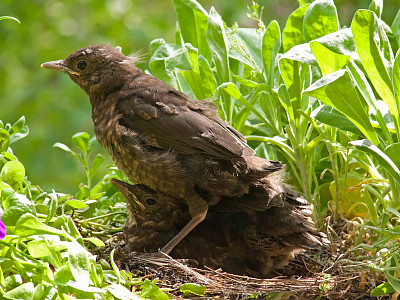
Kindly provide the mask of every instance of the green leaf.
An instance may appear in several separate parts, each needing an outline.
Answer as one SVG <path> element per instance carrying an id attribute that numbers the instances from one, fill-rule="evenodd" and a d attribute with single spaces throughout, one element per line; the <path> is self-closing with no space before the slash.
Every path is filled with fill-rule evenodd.
<path id="1" fill-rule="evenodd" d="M 393 163 L 400 168 L 400 154 L 399 156 L 400 150 L 400 143 L 393 143 L 386 147 L 384 151 L 387 156 L 393 161 Z"/>
<path id="2" fill-rule="evenodd" d="M 33 215 L 29 213 L 25 213 L 25 214 L 21 216 L 15 225 L 15 235 L 19 235 L 21 237 L 44 234 L 56 234 L 54 235 L 64 236 L 63 231 L 57 229 L 46 225 L 40 221 Z"/>
<path id="3" fill-rule="evenodd" d="M 0 16 L 0 20 L 7 20 L 8 19 L 13 20 L 19 23 L 21 22 L 17 19 L 17 18 L 9 16 Z"/>
<path id="4" fill-rule="evenodd" d="M 358 10 L 355 15 L 351 27 L 358 54 L 366 72 L 374 87 L 378 93 L 387 105 L 397 124 L 398 124 L 398 113 L 393 92 L 391 79 L 394 60 L 390 44 L 383 27 L 380 23 L 380 21 L 373 12 L 366 10 Z"/>
<path id="5" fill-rule="evenodd" d="M 332 0 L 316 0 L 309 6 L 304 16 L 304 26 L 303 28 L 305 40 L 308 42 L 334 32 L 340 29 L 338 17 L 336 8 Z"/>
<path id="6" fill-rule="evenodd" d="M 1 219 L 5 225 L 10 226 L 15 226 L 17 222 L 19 222 L 20 218 L 27 213 L 36 214 L 34 205 L 25 195 L 16 193 L 10 189 L 4 189 L 1 194 L 2 206 L 4 210 L 1 216 Z"/>
<path id="7" fill-rule="evenodd" d="M 302 6 L 297 9 L 289 16 L 285 27 L 282 33 L 282 44 L 284 51 L 284 53 L 288 51 L 293 47 L 297 45 L 302 44 L 306 42 L 303 33 L 303 24 L 304 16 L 309 6 L 308 4 Z"/>
<path id="8" fill-rule="evenodd" d="M 74 278 L 80 288 L 85 288 L 89 286 L 90 278 L 89 269 L 90 271 L 90 264 L 88 256 L 89 255 L 88 251 L 84 248 L 77 242 L 66 242 L 65 245 L 68 250 L 68 255 L 70 268 Z"/>
<path id="9" fill-rule="evenodd" d="M 18 161 L 14 160 L 15 161 L 10 161 L 5 164 L 2 169 L 0 175 L 0 179 L 8 184 L 13 187 L 14 190 L 17 190 L 21 185 L 24 181 L 25 177 L 25 169 L 22 163 Z"/>
<path id="10" fill-rule="evenodd" d="M 145 280 L 141 287 L 142 290 L 138 294 L 140 297 L 155 300 L 169 300 L 169 299 L 168 295 L 160 290 L 158 286 L 157 286 L 152 282 L 147 279 L 145 279 Z"/>
<path id="11" fill-rule="evenodd" d="M 187 49 L 179 45 L 172 44 L 168 44 L 163 40 L 159 40 L 151 42 L 157 44 L 157 47 L 154 52 L 149 62 L 149 66 L 153 74 L 162 80 L 174 87 L 178 88 L 177 80 L 174 74 L 174 69 L 185 70 L 192 70 L 192 68 L 188 56 Z"/>
<path id="12" fill-rule="evenodd" d="M 213 96 L 217 87 L 216 81 L 212 71 L 209 63 L 203 56 L 199 55 L 198 59 L 199 65 L 199 72 L 201 80 L 202 85 L 201 86 L 203 90 L 203 93 L 206 98 L 209 98 Z"/>
<path id="13" fill-rule="evenodd" d="M 92 238 L 83 238 L 83 240 L 89 241 L 94 244 L 94 245 L 98 247 L 102 247 L 105 246 L 104 242 L 99 239 L 95 237 L 90 237 Z"/>
<path id="14" fill-rule="evenodd" d="M 70 268 L 70 266 L 68 262 L 65 264 L 58 270 L 54 273 L 54 282 L 58 285 L 64 285 L 74 278 Z"/>
<path id="15" fill-rule="evenodd" d="M 395 18 L 392 24 L 391 29 L 396 38 L 397 41 L 400 41 L 400 9 L 397 13 Z"/>
<path id="16" fill-rule="evenodd" d="M 328 125 L 333 126 L 345 131 L 349 131 L 361 136 L 364 136 L 362 132 L 343 114 L 337 110 L 330 106 L 326 105 L 322 105 L 312 112 L 311 116 L 321 122 Z"/>
<path id="17" fill-rule="evenodd" d="M 262 70 L 263 68 L 262 45 L 262 37 L 260 34 L 258 29 L 254 28 L 238 28 L 237 31 L 238 31 L 238 35 L 243 42 L 246 48 L 250 53 L 252 59 L 256 64 L 258 68 L 258 69 Z"/>
<path id="18" fill-rule="evenodd" d="M 303 92 L 305 94 L 314 97 L 333 107 L 348 117 L 358 128 L 363 134 L 375 144 L 378 145 L 379 143 L 378 139 L 369 119 L 368 112 L 368 107 L 365 101 L 359 92 L 355 87 L 349 74 L 347 69 L 345 70 L 340 70 L 325 76 L 318 80 Z"/>
<path id="19" fill-rule="evenodd" d="M 70 206 L 74 209 L 79 209 L 86 208 L 87 206 L 87 204 L 82 201 L 78 200 L 69 200 L 65 202 L 65 205 L 69 205 Z"/>
<path id="20" fill-rule="evenodd" d="M 28 250 L 31 256 L 35 258 L 39 258 L 49 256 L 53 255 L 52 254 L 52 253 L 48 246 L 47 242 L 44 240 L 39 240 L 35 241 L 31 241 L 27 243 Z"/>
<path id="21" fill-rule="evenodd" d="M 390 284 L 399 294 L 400 292 L 400 279 L 394 276 L 393 276 L 391 271 L 384 271 L 384 273 Z M 397 266 L 398 268 L 398 265 Z"/>
<path id="22" fill-rule="evenodd" d="M 311 49 L 321 69 L 322 75 L 326 75 L 334 72 L 344 68 L 347 64 L 350 58 L 349 56 L 336 53 L 330 50 L 326 47 L 321 44 L 317 41 L 311 41 L 310 44 Z"/>
<path id="23" fill-rule="evenodd" d="M 101 165 L 104 161 L 104 157 L 100 154 L 97 154 L 92 163 L 90 167 L 89 174 L 89 178 L 93 178 L 97 170 Z"/>
<path id="24" fill-rule="evenodd" d="M 393 73 L 392 75 L 393 79 L 393 85 L 395 102 L 397 109 L 398 112 L 400 112 L 400 51 L 398 51 L 394 62 Z"/>
<path id="25" fill-rule="evenodd" d="M 381 18 L 383 7 L 383 0 L 372 0 L 369 7 L 368 6 L 368 10 L 372 11 L 380 18 Z"/>
<path id="26" fill-rule="evenodd" d="M 86 166 L 86 163 L 84 159 L 78 154 L 72 150 L 67 146 L 64 144 L 58 142 L 53 145 L 54 148 L 59 148 L 71 154 L 79 160 L 82 164 Z"/>
<path id="27" fill-rule="evenodd" d="M 385 282 L 385 283 L 379 285 L 374 288 L 370 293 L 371 297 L 377 297 L 385 295 L 391 294 L 396 291 L 394 289 L 389 282 Z"/>
<path id="28" fill-rule="evenodd" d="M 184 295 L 184 297 L 190 296 L 192 294 L 198 296 L 204 296 L 204 295 L 206 291 L 206 287 L 202 285 L 193 283 L 185 283 L 180 286 L 180 290 Z"/>
<path id="29" fill-rule="evenodd" d="M 216 75 L 217 81 L 219 85 L 225 82 L 229 82 L 230 78 L 228 58 L 228 43 L 223 22 L 220 15 L 218 14 L 216 10 L 212 7 L 210 11 L 208 22 L 207 33 L 207 40 L 211 51 L 213 64 L 216 66 L 217 71 Z"/>
<path id="30" fill-rule="evenodd" d="M 207 60 L 211 62 L 211 53 L 208 45 L 207 38 L 207 34 L 208 14 L 198 2 L 193 0 L 173 0 L 174 6 L 179 23 L 180 30 L 184 43 L 189 43 L 193 46 L 199 49 L 199 54 L 206 58 Z"/>
<path id="31" fill-rule="evenodd" d="M 350 28 L 345 28 L 316 39 L 316 41 L 330 50 L 335 53 L 350 56 L 355 54 L 357 49 L 353 37 L 352 32 Z"/>
<path id="32" fill-rule="evenodd" d="M 25 118 L 23 115 L 18 121 L 14 123 L 9 131 L 10 135 L 12 135 L 19 132 L 23 127 L 25 124 Z"/>
<path id="33" fill-rule="evenodd" d="M 10 135 L 8 131 L 4 129 L 0 128 L 0 151 L 7 151 L 7 150 L 10 145 Z"/>
<path id="34" fill-rule="evenodd" d="M 103 288 L 108 291 L 112 294 L 112 295 L 118 299 L 125 300 L 139 300 L 143 298 L 140 298 L 130 291 L 125 287 L 121 285 L 117 284 L 112 284 L 105 287 Z M 150 298 L 153 299 L 162 299 L 160 298 Z M 170 298 L 166 298 L 164 299 L 168 299 Z"/>
<path id="35" fill-rule="evenodd" d="M 19 131 L 10 136 L 10 145 L 21 139 L 25 137 L 29 134 L 29 129 L 27 125 L 24 125 Z"/>
<path id="36" fill-rule="evenodd" d="M 86 153 L 88 148 L 88 145 L 90 137 L 88 133 L 86 132 L 80 132 L 75 134 L 74 134 L 71 139 L 74 144 L 84 153 Z"/>
<path id="37" fill-rule="evenodd" d="M 370 140 L 364 139 L 365 140 L 360 140 L 349 142 L 357 148 L 367 153 L 372 155 L 378 162 L 380 166 L 384 168 L 399 184 L 400 182 L 400 170 L 387 155 L 374 145 L 372 144 Z"/>
<path id="38" fill-rule="evenodd" d="M 32 299 L 34 291 L 34 286 L 32 282 L 28 282 L 21 285 L 8 292 L 3 295 L 6 299 L 13 299 L 17 300 L 26 299 Z"/>
<path id="39" fill-rule="evenodd" d="M 277 55 L 281 46 L 281 37 L 279 25 L 274 19 L 268 26 L 264 34 L 262 42 L 262 53 L 264 69 L 268 79 L 268 85 L 273 88 L 274 85 L 274 73 Z"/>

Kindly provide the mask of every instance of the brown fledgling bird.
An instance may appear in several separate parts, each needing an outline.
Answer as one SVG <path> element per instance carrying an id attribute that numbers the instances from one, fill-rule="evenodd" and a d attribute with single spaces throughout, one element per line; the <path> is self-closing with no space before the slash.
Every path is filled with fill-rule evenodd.
<path id="1" fill-rule="evenodd" d="M 171 256 L 175 258 L 188 258 L 196 260 L 200 266 L 206 266 L 214 268 L 221 268 L 227 272 L 263 278 L 272 270 L 279 269 L 286 265 L 296 252 L 303 250 L 319 248 L 321 244 L 322 236 L 317 232 L 309 215 L 311 211 L 311 205 L 305 200 L 289 190 L 285 190 L 284 195 L 280 200 L 270 204 L 269 208 L 261 211 L 249 210 L 244 210 L 238 205 L 249 200 L 248 196 L 238 198 L 222 197 L 219 203 L 210 207 L 206 219 L 190 232 L 171 252 Z M 143 185 L 132 185 L 116 179 L 110 179 L 126 198 L 129 215 L 124 228 L 125 243 L 128 250 L 138 252 L 155 252 L 171 239 L 190 218 L 185 201 L 153 190 Z M 259 185 L 250 186 L 249 197 L 254 198 L 262 197 L 265 189 L 265 183 L 259 181 Z"/>
<path id="2" fill-rule="evenodd" d="M 241 197 L 249 193 L 249 186 L 261 178 L 275 177 L 274 184 L 269 184 L 268 197 L 264 197 L 261 206 L 265 206 L 274 199 L 283 197 L 284 189 L 280 179 L 276 180 L 275 174 L 283 168 L 281 163 L 258 158 L 240 133 L 219 118 L 215 104 L 202 100 L 194 100 L 155 77 L 145 73 L 135 66 L 135 60 L 124 55 L 114 47 L 104 44 L 91 46 L 75 51 L 63 60 L 44 63 L 41 67 L 63 71 L 88 94 L 92 108 L 92 116 L 96 136 L 100 144 L 108 150 L 118 168 L 123 171 L 132 182 L 145 185 L 152 189 L 186 201 L 191 218 L 179 233 L 161 249 L 164 253 L 168 253 L 195 227 L 205 219 L 209 206 L 218 203 L 221 197 Z M 249 200 L 239 205 L 252 209 L 259 209 L 260 202 Z"/>

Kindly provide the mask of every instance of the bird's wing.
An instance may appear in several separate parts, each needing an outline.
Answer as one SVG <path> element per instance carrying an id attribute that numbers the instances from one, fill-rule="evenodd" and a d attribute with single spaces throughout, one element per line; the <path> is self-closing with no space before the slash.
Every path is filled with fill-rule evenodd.
<path id="1" fill-rule="evenodd" d="M 173 89 L 156 78 L 144 75 L 147 82 L 142 82 L 137 80 L 128 87 L 118 93 L 117 109 L 121 116 L 120 121 L 122 125 L 139 133 L 146 144 L 156 147 L 173 150 L 181 154 L 205 154 L 227 159 L 240 157 L 254 154 L 253 150 L 247 145 L 244 138 L 241 134 L 217 117 L 206 102 L 193 100 L 184 94 Z"/>

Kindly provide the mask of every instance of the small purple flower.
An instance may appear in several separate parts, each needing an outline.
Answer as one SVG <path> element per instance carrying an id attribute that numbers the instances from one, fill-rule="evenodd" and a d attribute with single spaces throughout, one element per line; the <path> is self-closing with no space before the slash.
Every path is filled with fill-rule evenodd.
<path id="1" fill-rule="evenodd" d="M 3 239 L 6 235 L 6 228 L 3 222 L 0 220 L 0 239 Z"/>

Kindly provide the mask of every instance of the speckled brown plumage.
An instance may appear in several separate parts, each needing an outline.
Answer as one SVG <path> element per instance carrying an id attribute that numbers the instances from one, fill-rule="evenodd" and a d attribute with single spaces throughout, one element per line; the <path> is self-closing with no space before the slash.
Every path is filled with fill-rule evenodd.
<path id="1" fill-rule="evenodd" d="M 207 218 L 187 235 L 172 251 L 171 255 L 175 258 L 190 258 L 196 260 L 200 266 L 207 266 L 215 268 L 221 268 L 225 271 L 238 274 L 259 277 L 264 277 L 272 270 L 281 268 L 286 265 L 296 252 L 306 249 L 317 248 L 321 246 L 323 238 L 315 229 L 314 225 L 309 216 L 311 207 L 306 200 L 287 190 L 283 193 L 283 197 L 268 203 L 267 207 L 260 207 L 260 211 L 243 209 L 240 204 L 251 198 L 262 198 L 269 189 L 268 182 L 259 181 L 257 185 L 250 186 L 249 194 L 244 198 L 223 197 L 217 205 L 210 207 Z M 129 217 L 126 222 L 124 232 L 126 246 L 130 251 L 154 253 L 171 239 L 190 218 L 185 201 L 177 199 L 162 193 L 156 192 L 142 185 L 131 185 L 112 178 L 112 183 L 117 186 L 127 199 Z M 261 204 L 263 199 L 257 199 Z"/>
<path id="2" fill-rule="evenodd" d="M 133 60 L 109 45 L 94 45 L 75 51 L 64 60 L 45 63 L 41 67 L 63 71 L 88 94 L 92 107 L 92 116 L 96 136 L 100 144 L 106 148 L 111 155 L 118 168 L 122 170 L 132 182 L 142 184 L 178 199 L 186 201 L 191 218 L 179 234 L 162 249 L 167 253 L 191 230 L 205 218 L 209 206 L 218 203 L 221 197 L 240 197 L 248 193 L 250 185 L 261 178 L 270 176 L 283 168 L 281 163 L 256 157 L 243 136 L 233 128 L 219 118 L 216 107 L 211 102 L 195 100 L 175 89 L 153 76 L 146 74 L 136 67 Z M 283 191 L 282 184 L 278 180 L 270 197 L 280 197 Z M 241 204 L 252 208 L 253 202 L 249 200 Z"/>

